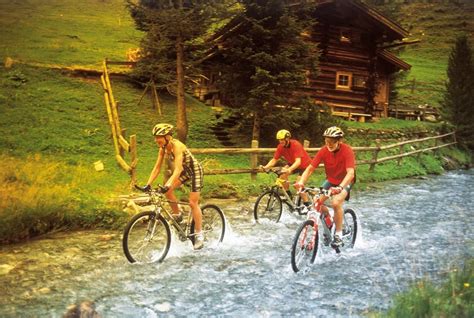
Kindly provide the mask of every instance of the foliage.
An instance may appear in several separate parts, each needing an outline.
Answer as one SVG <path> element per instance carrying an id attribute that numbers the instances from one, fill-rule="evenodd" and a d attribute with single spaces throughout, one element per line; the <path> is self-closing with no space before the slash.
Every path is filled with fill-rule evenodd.
<path id="1" fill-rule="evenodd" d="M 447 278 L 443 285 L 439 286 L 427 280 L 420 281 L 414 284 L 407 292 L 400 294 L 396 297 L 393 305 L 387 312 L 376 316 L 385 317 L 474 317 L 474 311 L 473 287 L 474 281 L 474 260 L 470 259 L 465 261 L 463 268 L 450 270 Z"/>
<path id="2" fill-rule="evenodd" d="M 226 34 L 221 44 L 222 48 L 219 58 L 214 65 L 221 75 L 218 81 L 226 105 L 237 108 L 245 114 L 253 113 L 255 122 L 254 133 L 259 133 L 259 124 L 265 125 L 272 120 L 268 115 L 284 115 L 289 110 L 279 111 L 276 107 L 283 105 L 288 108 L 290 104 L 304 106 L 304 102 L 296 97 L 290 98 L 290 92 L 304 83 L 305 75 L 305 70 L 314 71 L 316 63 L 314 53 L 317 49 L 307 42 L 299 35 L 311 24 L 311 20 L 298 18 L 295 12 L 290 11 L 283 0 L 266 0 L 257 2 L 248 0 L 241 1 L 245 8 L 244 13 L 238 17 L 240 25 L 234 33 Z"/>
<path id="3" fill-rule="evenodd" d="M 473 110 L 474 106 L 474 65 L 472 57 L 472 51 L 469 45 L 466 35 L 458 37 L 458 38 L 449 58 L 448 68 L 447 69 L 448 81 L 446 85 L 446 90 L 444 102 L 443 115 L 447 121 L 451 122 L 456 128 L 460 140 L 472 150 L 474 150 L 474 141 L 471 136 L 474 136 L 474 114 Z"/>

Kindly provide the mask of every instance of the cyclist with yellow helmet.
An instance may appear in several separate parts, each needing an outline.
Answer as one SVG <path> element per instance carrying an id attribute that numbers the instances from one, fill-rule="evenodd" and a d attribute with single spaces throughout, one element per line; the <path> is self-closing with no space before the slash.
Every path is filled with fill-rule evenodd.
<path id="1" fill-rule="evenodd" d="M 189 201 L 195 225 L 196 233 L 194 245 L 194 249 L 202 249 L 204 241 L 202 231 L 202 213 L 199 204 L 200 196 L 200 192 L 203 185 L 203 168 L 183 143 L 171 136 L 175 128 L 169 124 L 161 123 L 154 126 L 152 133 L 155 139 L 155 142 L 159 148 L 158 156 L 155 164 L 147 182 L 145 189 L 151 189 L 151 185 L 159 175 L 165 156 L 174 162 L 174 168 L 171 175 L 164 185 L 166 198 L 172 202 L 178 202 L 174 193 L 176 188 L 189 181 L 191 182 L 191 191 L 189 195 Z M 173 217 L 179 221 L 183 219 L 177 203 L 170 203 L 173 213 Z"/>
<path id="2" fill-rule="evenodd" d="M 333 195 L 332 205 L 334 212 L 334 218 L 336 226 L 336 230 L 333 242 L 331 244 L 334 248 L 342 245 L 343 202 L 349 199 L 351 189 L 355 181 L 355 156 L 352 148 L 341 141 L 345 133 L 338 127 L 334 126 L 325 130 L 323 134 L 325 141 L 325 146 L 320 149 L 302 175 L 300 179 L 294 186 L 300 189 L 320 163 L 324 163 L 326 178 L 322 186 L 325 189 L 330 189 Z M 322 211 L 326 214 L 329 212 L 326 206 L 322 205 Z M 326 196 L 320 203 L 322 204 L 327 198 Z"/>
<path id="3" fill-rule="evenodd" d="M 280 178 L 287 180 L 292 173 L 298 173 L 297 181 L 310 163 L 311 159 L 301 143 L 295 139 L 291 139 L 291 134 L 288 130 L 282 129 L 277 132 L 276 137 L 279 143 L 272 159 L 265 165 L 259 167 L 265 171 L 274 166 L 282 156 L 287 161 L 287 165 L 284 166 L 281 172 Z M 311 203 L 306 194 L 302 194 L 303 203 L 308 207 Z M 285 181 L 284 186 L 285 190 L 289 193 L 289 185 Z"/>

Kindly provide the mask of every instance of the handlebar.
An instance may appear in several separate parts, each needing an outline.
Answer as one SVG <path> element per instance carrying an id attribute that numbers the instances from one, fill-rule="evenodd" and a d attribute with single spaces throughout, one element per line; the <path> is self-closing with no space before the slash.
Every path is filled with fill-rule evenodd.
<path id="1" fill-rule="evenodd" d="M 156 192 L 162 194 L 166 193 L 169 189 L 169 187 L 160 185 L 155 189 L 154 189 L 150 186 L 149 185 L 142 187 L 135 184 L 134 187 L 141 192 L 150 193 Z"/>

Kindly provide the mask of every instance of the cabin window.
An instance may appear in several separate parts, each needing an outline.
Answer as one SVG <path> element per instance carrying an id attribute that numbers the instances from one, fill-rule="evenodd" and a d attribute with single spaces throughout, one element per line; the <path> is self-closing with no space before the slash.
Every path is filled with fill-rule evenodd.
<path id="1" fill-rule="evenodd" d="M 352 84 L 352 73 L 344 72 L 337 72 L 336 79 L 336 88 L 339 89 L 350 89 Z"/>
<path id="2" fill-rule="evenodd" d="M 352 41 L 352 36 L 351 29 L 346 28 L 342 28 L 341 30 L 340 28 L 340 34 L 339 38 L 340 42 L 347 43 L 351 43 Z"/>

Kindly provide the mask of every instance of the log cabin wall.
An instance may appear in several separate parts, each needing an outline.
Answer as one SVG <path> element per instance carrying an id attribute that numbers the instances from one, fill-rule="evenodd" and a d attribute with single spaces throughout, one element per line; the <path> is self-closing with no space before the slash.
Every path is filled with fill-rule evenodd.
<path id="1" fill-rule="evenodd" d="M 304 93 L 313 98 L 316 103 L 325 103 L 335 112 L 365 113 L 368 100 L 366 82 L 370 72 L 371 57 L 375 54 L 364 43 L 367 37 L 361 30 L 322 23 L 313 31 L 312 38 L 314 42 L 319 43 L 320 55 L 318 73 L 309 75 L 309 85 L 304 88 Z"/>

